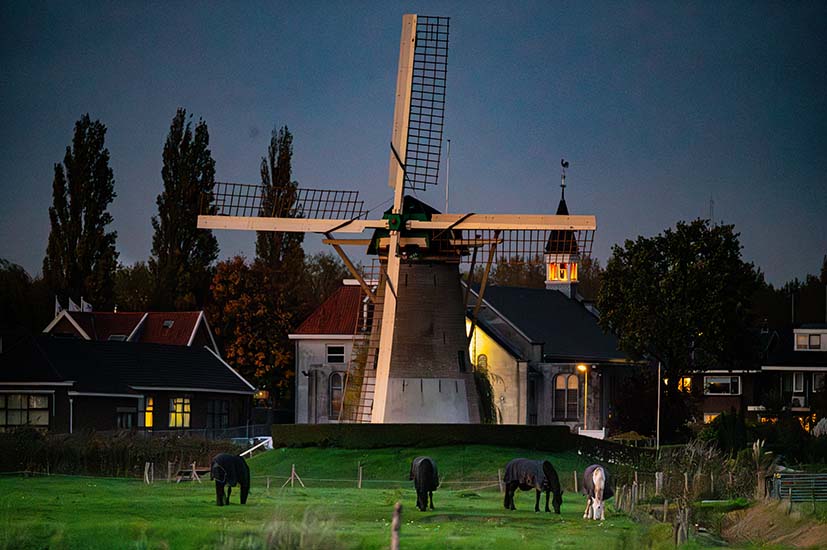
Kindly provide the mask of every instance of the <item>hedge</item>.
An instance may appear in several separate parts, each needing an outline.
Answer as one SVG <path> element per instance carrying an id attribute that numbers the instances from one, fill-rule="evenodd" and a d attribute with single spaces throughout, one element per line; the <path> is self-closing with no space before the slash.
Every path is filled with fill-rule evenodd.
<path id="1" fill-rule="evenodd" d="M 648 468 L 655 460 L 654 450 L 626 446 L 611 442 L 575 435 L 565 426 L 537 426 L 470 424 L 354 424 L 289 424 L 274 425 L 272 429 L 274 447 L 331 447 L 355 449 L 393 447 L 427 447 L 478 444 L 531 449 L 552 452 L 577 451 L 598 461 L 616 464 L 633 464 Z"/>
<path id="2" fill-rule="evenodd" d="M 0 433 L 0 472 L 28 472 L 81 475 L 95 475 L 117 477 L 142 477 L 145 462 L 155 463 L 156 476 L 166 474 L 167 462 L 172 462 L 182 467 L 195 462 L 199 465 L 209 465 L 212 456 L 222 452 L 238 453 L 240 448 L 228 441 L 215 441 L 193 436 L 171 436 L 149 437 L 140 433 L 124 432 L 105 434 L 90 432 L 71 434 L 44 434 L 32 429 L 24 429 L 9 433 Z"/>

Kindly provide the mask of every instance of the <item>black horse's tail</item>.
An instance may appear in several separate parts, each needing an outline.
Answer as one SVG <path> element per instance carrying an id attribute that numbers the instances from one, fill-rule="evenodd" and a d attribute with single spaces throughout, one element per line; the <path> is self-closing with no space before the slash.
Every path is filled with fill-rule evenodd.
<path id="1" fill-rule="evenodd" d="M 247 499 L 250 491 L 250 483 L 251 479 L 249 467 L 242 457 L 238 457 L 241 459 L 242 471 L 241 479 L 239 481 L 241 488 L 240 500 L 241 504 L 246 504 Z"/>

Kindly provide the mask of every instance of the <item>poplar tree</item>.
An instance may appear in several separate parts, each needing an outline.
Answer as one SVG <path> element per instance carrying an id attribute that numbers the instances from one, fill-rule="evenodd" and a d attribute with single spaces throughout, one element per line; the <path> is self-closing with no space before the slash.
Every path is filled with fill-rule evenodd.
<path id="1" fill-rule="evenodd" d="M 53 203 L 49 210 L 51 228 L 43 268 L 44 278 L 51 292 L 63 297 L 68 296 L 77 301 L 81 296 L 97 309 L 110 309 L 113 304 L 113 274 L 117 265 L 118 254 L 115 248 L 117 233 L 106 229 L 113 219 L 107 208 L 115 197 L 113 172 L 109 165 L 109 151 L 104 147 L 106 128 L 99 120 L 92 121 L 86 113 L 76 122 L 71 146 L 67 146 L 63 161 L 54 165 Z"/>
<path id="2" fill-rule="evenodd" d="M 188 116 L 185 109 L 179 108 L 174 117 L 164 146 L 162 175 L 164 190 L 157 198 L 158 215 L 152 217 L 153 235 L 152 253 L 149 263 L 154 281 L 154 308 L 162 310 L 186 310 L 202 307 L 210 285 L 213 263 L 218 255 L 218 243 L 211 231 L 196 228 L 200 204 L 210 205 L 215 175 L 215 162 L 211 155 L 207 124 L 201 119 L 192 129 L 192 115 Z"/>
<path id="3" fill-rule="evenodd" d="M 285 125 L 279 130 L 273 129 L 266 157 L 262 157 L 260 166 L 261 180 L 263 191 L 261 216 L 300 217 L 296 202 L 298 183 L 292 180 L 292 172 L 293 136 Z M 256 251 L 257 258 L 267 266 L 277 271 L 281 279 L 288 284 L 295 284 L 300 282 L 304 256 L 302 246 L 304 233 L 264 232 L 257 232 Z"/>

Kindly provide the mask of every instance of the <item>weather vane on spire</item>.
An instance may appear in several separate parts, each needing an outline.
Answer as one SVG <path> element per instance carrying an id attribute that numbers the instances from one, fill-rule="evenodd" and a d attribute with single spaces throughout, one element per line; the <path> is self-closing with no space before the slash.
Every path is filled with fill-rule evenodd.
<path id="1" fill-rule="evenodd" d="M 561 180 L 562 198 L 564 199 L 566 183 L 565 184 L 566 176 L 566 170 L 569 166 L 569 162 L 564 159 L 561 159 L 562 173 Z"/>

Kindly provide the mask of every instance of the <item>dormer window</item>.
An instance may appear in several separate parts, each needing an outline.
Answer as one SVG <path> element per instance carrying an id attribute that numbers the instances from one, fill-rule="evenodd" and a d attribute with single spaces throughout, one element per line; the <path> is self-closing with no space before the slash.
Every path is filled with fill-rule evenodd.
<path id="1" fill-rule="evenodd" d="M 174 320 L 169 320 L 169 319 L 163 321 L 163 328 L 167 329 L 172 328 L 172 327 L 174 324 Z"/>

